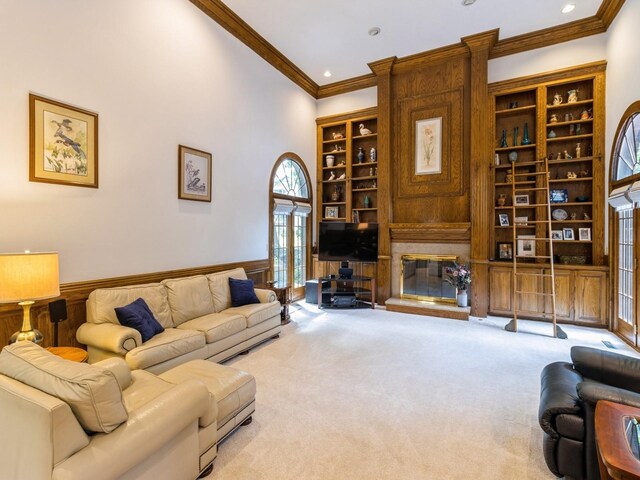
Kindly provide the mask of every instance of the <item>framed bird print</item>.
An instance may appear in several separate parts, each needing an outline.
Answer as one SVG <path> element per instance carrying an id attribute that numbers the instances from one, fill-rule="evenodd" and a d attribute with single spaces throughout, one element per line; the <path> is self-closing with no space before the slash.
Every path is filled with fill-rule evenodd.
<path id="1" fill-rule="evenodd" d="M 30 154 L 29 181 L 98 188 L 98 114 L 53 100 L 31 94 L 29 94 L 29 120 Z"/>
<path id="2" fill-rule="evenodd" d="M 178 198 L 183 199 L 207 202 L 211 202 L 212 155 L 209 153 L 181 145 L 179 145 L 178 176 Z"/>

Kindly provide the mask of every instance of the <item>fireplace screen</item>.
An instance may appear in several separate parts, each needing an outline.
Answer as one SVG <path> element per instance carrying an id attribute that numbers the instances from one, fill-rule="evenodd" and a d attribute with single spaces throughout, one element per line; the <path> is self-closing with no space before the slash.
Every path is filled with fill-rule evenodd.
<path id="1" fill-rule="evenodd" d="M 445 270 L 446 267 L 453 267 L 458 257 L 454 256 L 432 255 L 403 255 L 401 259 L 402 270 L 401 273 L 401 298 L 414 299 L 435 302 L 456 303 L 456 288 L 446 282 L 447 276 Z"/>

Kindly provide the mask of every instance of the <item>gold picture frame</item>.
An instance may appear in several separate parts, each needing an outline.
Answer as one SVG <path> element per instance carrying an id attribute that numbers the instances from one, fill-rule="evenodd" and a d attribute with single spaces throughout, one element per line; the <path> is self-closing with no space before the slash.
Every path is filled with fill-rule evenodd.
<path id="1" fill-rule="evenodd" d="M 179 145 L 178 154 L 178 198 L 181 199 L 207 202 L 211 202 L 212 157 L 210 153 L 195 149 L 187 146 Z"/>
<path id="2" fill-rule="evenodd" d="M 29 181 L 95 188 L 98 188 L 98 114 L 93 112 L 33 94 L 29 94 L 29 140 L 30 144 Z"/>
<path id="3" fill-rule="evenodd" d="M 325 209 L 325 218 L 330 219 L 335 219 L 339 218 L 339 207 L 335 206 L 326 206 Z"/>

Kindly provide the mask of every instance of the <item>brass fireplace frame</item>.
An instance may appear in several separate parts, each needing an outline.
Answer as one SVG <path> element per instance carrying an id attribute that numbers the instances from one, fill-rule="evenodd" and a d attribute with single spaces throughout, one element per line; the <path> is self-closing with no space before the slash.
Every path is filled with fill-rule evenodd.
<path id="1" fill-rule="evenodd" d="M 406 260 L 413 261 L 427 260 L 438 261 L 445 261 L 458 262 L 458 257 L 454 255 L 421 254 L 402 254 L 400 260 L 400 295 L 401 299 L 409 299 L 416 300 L 427 303 L 454 304 L 453 305 L 457 304 L 457 298 L 439 297 L 435 297 L 420 295 L 404 294 L 405 262 Z"/>

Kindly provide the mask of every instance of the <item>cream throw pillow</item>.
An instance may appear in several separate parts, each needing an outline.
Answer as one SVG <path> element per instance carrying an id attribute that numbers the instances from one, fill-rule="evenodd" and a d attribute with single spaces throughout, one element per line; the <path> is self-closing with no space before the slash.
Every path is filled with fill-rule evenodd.
<path id="1" fill-rule="evenodd" d="M 111 371 L 87 364 L 68 361 L 54 355 L 32 342 L 22 341 L 5 347 L 0 354 L 0 373 L 62 400 L 69 405 L 81 426 L 88 432 L 100 432 L 109 433 L 129 418 L 123 402 L 122 392 L 114 375 Z"/>

